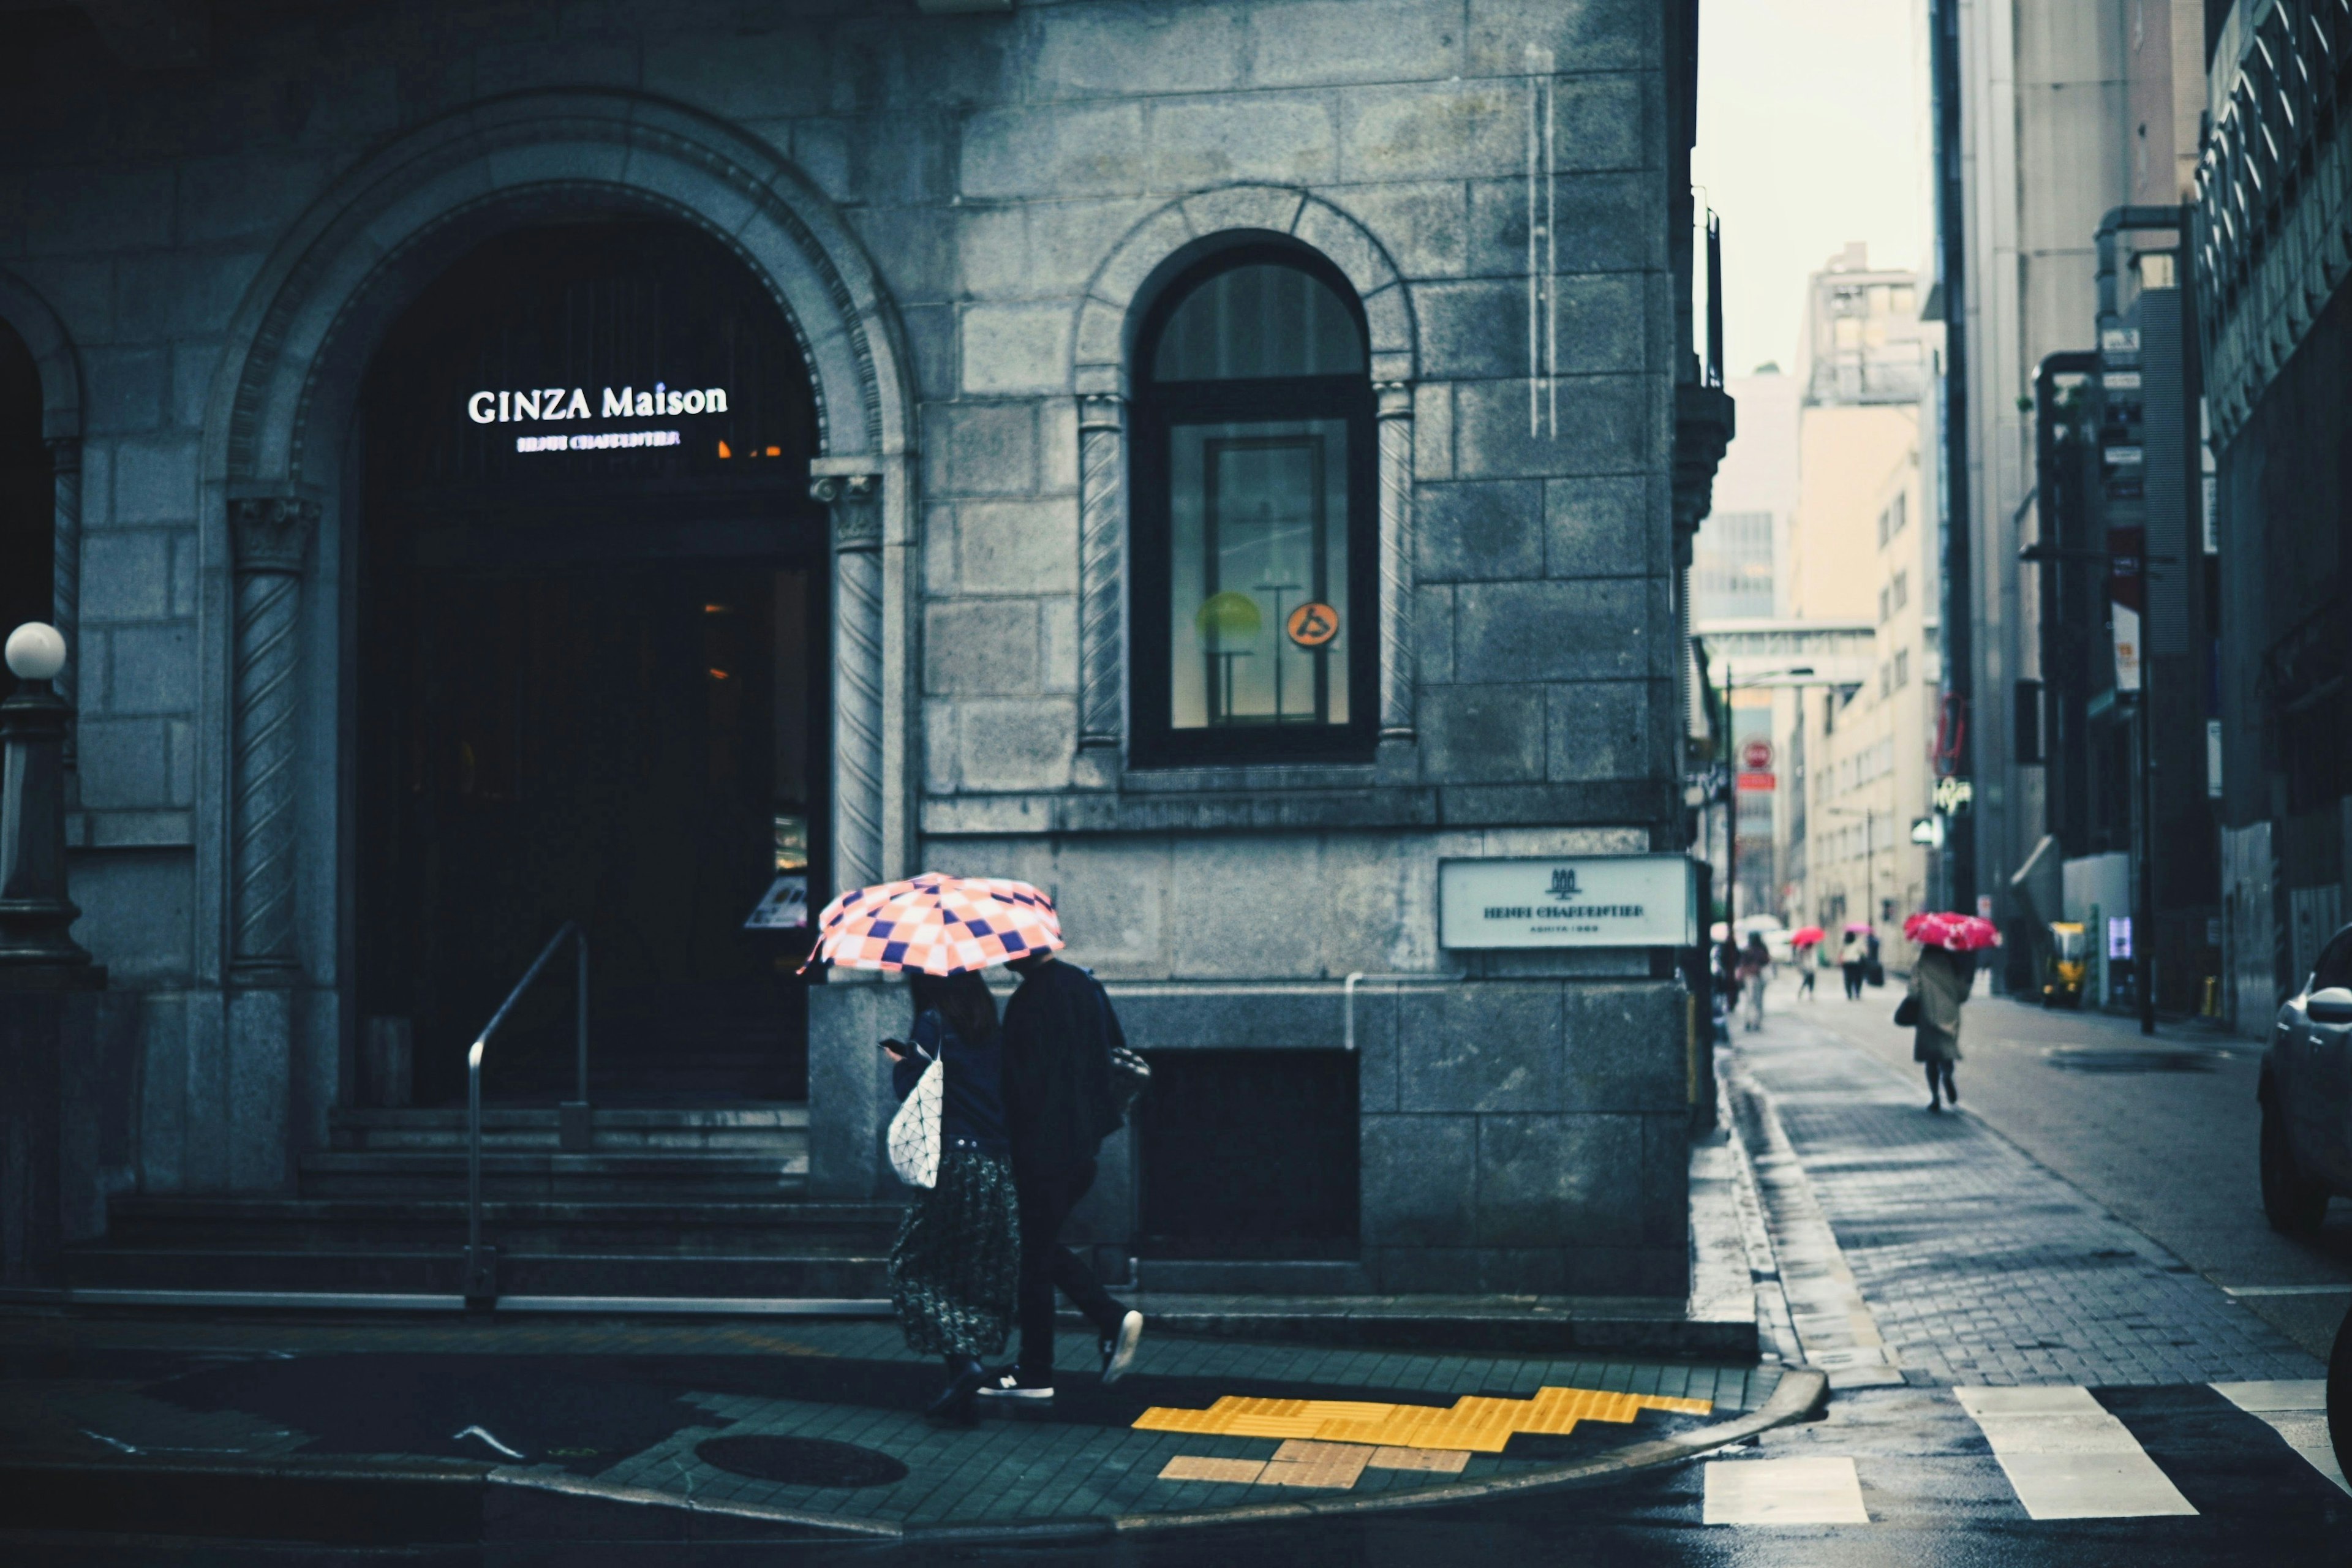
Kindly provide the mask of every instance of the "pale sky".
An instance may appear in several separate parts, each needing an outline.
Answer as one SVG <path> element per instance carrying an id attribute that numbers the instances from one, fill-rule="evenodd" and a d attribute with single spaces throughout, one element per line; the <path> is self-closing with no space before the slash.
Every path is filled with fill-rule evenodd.
<path id="1" fill-rule="evenodd" d="M 1925 268 L 1932 241 L 1924 42 L 1926 0 L 1702 0 L 1698 121 L 1693 177 L 1700 202 L 1720 215 L 1725 252 L 1726 374 L 1744 376 L 1766 360 L 1796 371 L 1807 277 L 1851 240 L 1867 241 L 1874 267 Z"/>

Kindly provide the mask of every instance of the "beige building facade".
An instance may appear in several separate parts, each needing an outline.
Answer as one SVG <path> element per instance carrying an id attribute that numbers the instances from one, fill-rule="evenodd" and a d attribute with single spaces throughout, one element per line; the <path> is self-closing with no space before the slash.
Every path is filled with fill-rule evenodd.
<path id="1" fill-rule="evenodd" d="M 1872 268 L 1855 245 L 1814 276 L 1808 313 L 1806 388 L 1798 425 L 1799 493 L 1790 541 L 1790 612 L 1803 623 L 1868 627 L 1867 662 L 1794 689 L 1784 700 L 1780 751 L 1788 760 L 1785 786 L 1798 796 L 1782 816 L 1785 914 L 1791 925 L 1821 924 L 1835 937 L 1847 923 L 1869 923 L 1889 961 L 1901 966 L 1900 921 L 1929 899 L 1930 849 L 1913 842 L 1914 823 L 1931 816 L 1937 708 L 1940 572 L 1935 526 L 1932 405 L 1926 401 L 1937 329 L 1919 321 L 1924 287 L 1910 271 Z"/>

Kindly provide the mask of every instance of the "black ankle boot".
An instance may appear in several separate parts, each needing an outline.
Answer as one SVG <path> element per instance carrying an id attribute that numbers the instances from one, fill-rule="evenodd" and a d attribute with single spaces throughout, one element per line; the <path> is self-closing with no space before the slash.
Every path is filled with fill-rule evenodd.
<path id="1" fill-rule="evenodd" d="M 948 1383 L 925 1408 L 927 1417 L 968 1424 L 977 1420 L 976 1393 L 986 1375 L 986 1370 L 977 1359 L 966 1357 L 949 1357 L 948 1362 L 950 1375 Z"/>

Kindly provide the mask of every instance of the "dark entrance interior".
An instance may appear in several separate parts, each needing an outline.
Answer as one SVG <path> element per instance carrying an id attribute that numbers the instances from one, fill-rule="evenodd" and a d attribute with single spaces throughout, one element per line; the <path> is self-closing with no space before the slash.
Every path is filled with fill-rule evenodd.
<path id="1" fill-rule="evenodd" d="M 1145 1257 L 1170 1259 L 1352 1259 L 1358 1257 L 1360 1184 L 1357 1058 L 1348 1052 L 1324 1050 L 1186 1049 L 1151 1052 L 1151 1089 L 1137 1103 L 1137 1143 L 1141 1191 L 1139 1250 Z"/>
<path id="2" fill-rule="evenodd" d="M 53 468 L 43 440 L 41 386 L 37 363 L 18 334 L 0 321 L 0 641 L 25 622 L 52 620 L 55 510 Z M 0 698 L 16 690 L 16 679 L 0 665 Z"/>
<path id="3" fill-rule="evenodd" d="M 418 1104 L 462 1097 L 464 1049 L 563 921 L 581 921 L 592 950 L 591 1099 L 610 1105 L 805 1098 L 805 982 L 794 977 L 805 932 L 745 926 L 781 876 L 824 879 L 829 626 L 824 520 L 805 493 L 817 433 L 808 379 L 782 312 L 730 254 L 682 226 L 604 223 L 523 231 L 481 248 L 448 272 L 404 314 L 371 372 L 364 424 L 366 484 L 358 593 L 357 935 L 361 1016 L 410 1020 Z M 574 1064 L 569 967 L 527 995 L 489 1053 L 485 1094 L 510 1103 L 570 1099 Z"/>

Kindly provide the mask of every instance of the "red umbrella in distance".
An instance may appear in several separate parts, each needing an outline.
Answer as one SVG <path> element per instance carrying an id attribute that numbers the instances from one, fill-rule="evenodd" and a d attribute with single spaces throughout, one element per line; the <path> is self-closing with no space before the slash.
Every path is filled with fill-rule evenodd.
<path id="1" fill-rule="evenodd" d="M 1825 931 L 1820 926 L 1808 926 L 1794 932 L 1790 939 L 1792 947 L 1804 947 L 1819 944 L 1825 940 Z"/>
<path id="2" fill-rule="evenodd" d="M 1907 918 L 1903 928 L 1906 938 L 1922 946 L 1938 946 L 1953 952 L 1973 952 L 1999 945 L 2000 935 L 1991 922 L 1976 916 L 1957 913 L 1923 911 Z"/>

